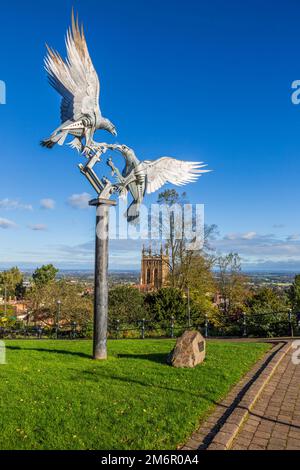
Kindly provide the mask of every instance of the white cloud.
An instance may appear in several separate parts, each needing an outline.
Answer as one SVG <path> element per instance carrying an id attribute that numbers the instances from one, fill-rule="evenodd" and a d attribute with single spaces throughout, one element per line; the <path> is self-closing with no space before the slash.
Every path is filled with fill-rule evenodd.
<path id="1" fill-rule="evenodd" d="M 28 210 L 32 211 L 33 209 L 32 205 L 28 204 L 24 204 L 17 200 L 14 200 L 6 198 L 1 200 L 0 201 L 0 207 L 1 209 L 10 210 L 14 210 L 19 209 L 24 210 Z"/>
<path id="2" fill-rule="evenodd" d="M 287 237 L 287 241 L 300 241 L 300 235 L 299 233 L 295 233 L 293 234 L 292 234 Z"/>
<path id="3" fill-rule="evenodd" d="M 17 225 L 12 221 L 4 218 L 0 218 L 0 228 L 5 229 L 15 228 Z"/>
<path id="4" fill-rule="evenodd" d="M 89 206 L 89 204 L 88 204 L 91 199 L 91 195 L 87 193 L 83 192 L 85 193 L 78 194 L 74 194 L 68 198 L 68 204 L 75 209 L 87 209 Z"/>
<path id="5" fill-rule="evenodd" d="M 257 232 L 251 231 L 253 232 L 248 232 L 242 235 L 242 238 L 246 240 L 251 240 L 255 238 L 257 234 L 255 233 Z"/>
<path id="6" fill-rule="evenodd" d="M 282 272 L 284 271 L 295 272 L 300 272 L 300 260 L 289 259 L 276 261 L 260 259 L 252 261 L 242 260 L 243 270 L 265 271 Z"/>
<path id="7" fill-rule="evenodd" d="M 32 250 L 25 249 L 19 246 L 14 252 L 9 254 L 5 251 L 1 252 L 2 247 L 0 243 L 1 266 L 11 264 L 15 265 L 35 267 L 39 264 L 45 264 L 52 263 L 59 267 L 69 269 L 85 269 L 94 270 L 94 263 L 95 245 L 94 240 L 88 242 L 76 245 L 48 245 Z M 139 270 L 141 262 L 142 240 L 125 240 L 110 240 L 109 267 L 110 270 Z"/>
<path id="8" fill-rule="evenodd" d="M 283 239 L 271 234 L 257 234 L 247 238 L 243 232 L 239 235 L 236 233 L 234 238 L 226 236 L 211 241 L 211 245 L 216 249 L 219 254 L 223 253 L 236 252 L 241 256 L 243 269 L 248 270 L 281 271 L 289 271 L 300 272 L 300 240 L 295 240 L 287 241 L 287 236 Z M 94 266 L 94 240 L 76 245 L 48 245 L 39 250 L 29 251 L 16 251 L 14 254 L 14 263 L 39 263 L 43 264 L 51 262 L 61 267 L 78 268 L 87 268 L 92 270 Z M 112 239 L 110 242 L 109 269 L 113 269 L 140 270 L 142 242 L 141 240 L 116 240 Z M 12 258 L 6 259 L 7 254 L 3 253 L 2 262 L 7 261 L 13 262 Z"/>
<path id="9" fill-rule="evenodd" d="M 47 226 L 44 224 L 31 224 L 27 226 L 29 227 L 27 228 L 29 228 L 34 231 L 45 231 L 47 230 Z"/>
<path id="10" fill-rule="evenodd" d="M 136 269 L 140 268 L 142 244 L 142 240 L 120 239 L 112 239 L 110 242 L 109 265 L 113 269 L 117 268 Z M 74 263 L 80 265 L 89 265 L 93 268 L 93 263 L 95 251 L 94 241 L 90 241 L 79 245 L 69 246 L 71 245 L 59 245 L 52 248 L 55 250 L 55 258 L 60 262 L 65 264 Z"/>
<path id="11" fill-rule="evenodd" d="M 219 253 L 238 252 L 243 259 L 244 263 L 254 263 L 258 264 L 273 263 L 275 264 L 295 262 L 300 262 L 300 238 L 299 234 L 292 234 L 285 238 L 278 237 L 273 234 L 260 234 L 253 232 L 249 232 L 245 234 L 232 234 L 226 235 L 222 238 L 212 241 L 211 244 Z"/>
<path id="12" fill-rule="evenodd" d="M 50 198 L 40 199 L 40 207 L 43 209 L 49 210 L 53 210 L 55 207 L 55 201 L 52 199 Z"/>
<path id="13" fill-rule="evenodd" d="M 230 233 L 224 236 L 224 240 L 232 240 L 232 241 L 241 239 L 250 240 L 255 238 L 257 234 L 256 233 L 256 232 L 251 231 L 253 232 L 247 232 L 243 234 L 237 233 Z"/>
<path id="14" fill-rule="evenodd" d="M 239 235 L 234 233 L 230 233 L 224 236 L 224 240 L 232 240 L 232 241 L 237 239 L 239 236 Z"/>

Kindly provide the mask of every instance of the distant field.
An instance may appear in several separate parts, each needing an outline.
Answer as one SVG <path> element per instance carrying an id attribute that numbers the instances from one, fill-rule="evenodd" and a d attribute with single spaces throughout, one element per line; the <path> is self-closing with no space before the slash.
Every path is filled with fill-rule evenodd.
<path id="1" fill-rule="evenodd" d="M 7 341 L 7 365 L 0 365 L 0 449 L 172 449 L 185 440 L 216 402 L 221 399 L 240 378 L 263 354 L 270 346 L 265 344 L 249 343 L 209 342 L 206 362 L 193 369 L 175 369 L 165 364 L 165 357 L 174 344 L 174 340 L 122 340 L 109 342 L 109 359 L 105 362 L 95 362 L 90 359 L 91 341 L 46 341 Z"/>

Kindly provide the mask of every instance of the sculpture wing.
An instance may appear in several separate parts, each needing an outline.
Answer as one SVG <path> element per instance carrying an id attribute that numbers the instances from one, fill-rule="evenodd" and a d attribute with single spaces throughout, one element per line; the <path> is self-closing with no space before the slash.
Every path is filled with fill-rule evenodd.
<path id="1" fill-rule="evenodd" d="M 168 182 L 178 186 L 184 185 L 188 183 L 196 181 L 199 176 L 203 173 L 211 171 L 202 169 L 205 165 L 200 162 L 187 162 L 168 157 L 163 157 L 154 161 L 145 161 L 146 167 L 146 189 L 147 193 L 155 192 Z"/>
<path id="2" fill-rule="evenodd" d="M 62 97 L 61 110 L 61 118 L 62 122 L 70 120 L 75 121 L 79 119 L 84 115 L 89 116 L 94 119 L 101 114 L 99 106 L 100 85 L 98 77 L 90 57 L 85 38 L 83 27 L 79 28 L 78 17 L 75 23 L 74 14 L 72 12 L 72 26 L 67 32 L 66 40 L 67 58 L 64 62 L 60 54 L 47 46 L 48 52 L 45 61 L 45 67 L 48 74 L 49 82 Z"/>

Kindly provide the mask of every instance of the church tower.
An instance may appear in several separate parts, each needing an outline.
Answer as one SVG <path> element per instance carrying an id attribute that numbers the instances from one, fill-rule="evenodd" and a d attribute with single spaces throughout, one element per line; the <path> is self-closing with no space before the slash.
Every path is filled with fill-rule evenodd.
<path id="1" fill-rule="evenodd" d="M 141 269 L 141 275 L 140 284 L 141 290 L 149 291 L 159 289 L 165 286 L 167 281 L 167 278 L 169 274 L 169 256 L 167 250 L 165 254 L 163 251 L 163 247 L 161 245 L 160 254 L 152 253 L 151 245 L 147 251 L 143 246 L 142 254 Z"/>

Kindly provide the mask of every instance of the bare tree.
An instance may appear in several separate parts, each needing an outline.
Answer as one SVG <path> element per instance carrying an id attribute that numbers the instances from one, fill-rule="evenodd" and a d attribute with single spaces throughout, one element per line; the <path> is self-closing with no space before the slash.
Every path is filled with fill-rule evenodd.
<path id="1" fill-rule="evenodd" d="M 220 307 L 223 313 L 228 317 L 233 316 L 242 312 L 248 295 L 247 282 L 247 277 L 241 273 L 241 261 L 239 255 L 236 253 L 230 253 L 226 255 L 218 257 L 216 263 L 218 268 L 217 279 L 217 283 L 218 289 L 221 299 Z"/>
<path id="2" fill-rule="evenodd" d="M 204 233 L 201 245 L 202 249 L 189 249 L 188 245 L 192 240 L 188 240 L 185 235 L 184 216 L 183 206 L 188 203 L 187 196 L 185 192 L 180 195 L 175 189 L 167 190 L 159 194 L 157 203 L 164 205 L 164 216 L 161 221 L 161 233 L 169 253 L 170 283 L 172 287 L 178 287 L 185 290 L 188 287 L 190 282 L 191 272 L 195 273 L 195 267 L 199 264 L 203 267 L 203 263 L 197 263 L 200 259 L 205 258 L 205 266 L 211 265 L 211 258 L 209 254 L 211 248 L 209 244 L 209 240 L 217 232 L 217 227 L 214 225 L 204 227 Z M 195 220 L 192 220 L 192 226 Z M 196 216 L 192 215 L 193 219 Z"/>

